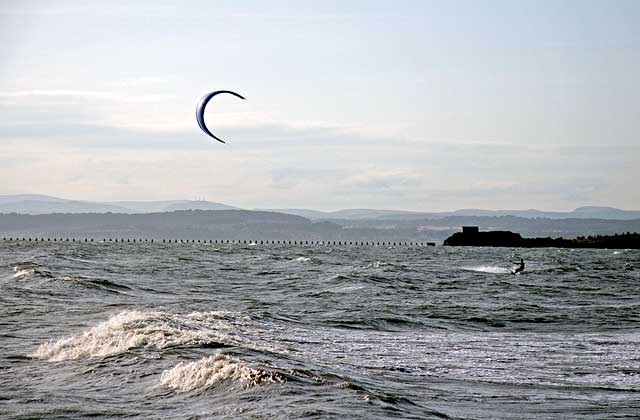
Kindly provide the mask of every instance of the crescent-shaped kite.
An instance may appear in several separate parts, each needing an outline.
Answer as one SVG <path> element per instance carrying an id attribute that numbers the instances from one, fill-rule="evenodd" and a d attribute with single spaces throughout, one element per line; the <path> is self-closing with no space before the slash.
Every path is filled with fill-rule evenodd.
<path id="1" fill-rule="evenodd" d="M 224 141 L 214 135 L 207 127 L 204 120 L 204 114 L 205 108 L 208 102 L 215 96 L 219 94 L 225 93 L 233 95 L 241 99 L 245 100 L 245 98 L 239 94 L 232 91 L 224 90 L 220 90 L 209 93 L 202 97 L 199 102 L 196 109 L 196 117 L 199 127 L 208 135 L 216 140 L 220 142 L 225 143 Z"/>

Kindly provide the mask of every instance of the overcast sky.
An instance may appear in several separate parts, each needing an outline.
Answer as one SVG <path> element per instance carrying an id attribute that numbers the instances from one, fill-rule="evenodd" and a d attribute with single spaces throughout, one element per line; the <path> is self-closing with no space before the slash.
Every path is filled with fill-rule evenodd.
<path id="1" fill-rule="evenodd" d="M 640 209 L 640 1 L 318 1 L 140 2 L 37 2 L 21 0 L 0 2 L 0 194 L 37 193 L 76 199 L 109 200 L 205 199 L 248 208 L 378 208 L 435 211 L 463 208 L 568 210 L 583 205 L 608 205 L 630 209 Z M 211 140 L 198 129 L 194 113 L 197 100 L 210 90 L 233 89 L 249 100 L 218 96 L 208 106 L 205 120 L 214 133 L 228 141 L 226 145 Z"/>

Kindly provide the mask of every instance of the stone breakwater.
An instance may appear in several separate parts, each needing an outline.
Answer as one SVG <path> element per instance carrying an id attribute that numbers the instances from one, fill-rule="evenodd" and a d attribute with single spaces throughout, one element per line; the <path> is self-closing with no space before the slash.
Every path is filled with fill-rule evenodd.
<path id="1" fill-rule="evenodd" d="M 212 239 L 208 240 L 194 239 L 158 239 L 136 238 L 100 238 L 48 237 L 8 237 L 4 236 L 1 241 L 18 242 L 89 242 L 104 243 L 108 242 L 113 243 L 161 243 L 184 244 L 188 243 L 215 244 L 234 244 L 259 245 L 291 245 L 300 246 L 304 245 L 339 246 L 405 246 L 411 247 L 426 246 L 435 246 L 436 242 L 398 241 L 378 241 L 318 240 L 248 240 Z"/>

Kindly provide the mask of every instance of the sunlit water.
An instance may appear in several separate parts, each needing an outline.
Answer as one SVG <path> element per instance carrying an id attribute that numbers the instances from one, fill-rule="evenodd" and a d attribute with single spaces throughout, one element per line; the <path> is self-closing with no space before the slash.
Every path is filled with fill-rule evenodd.
<path id="1" fill-rule="evenodd" d="M 68 243 L 58 244 L 1 242 L 0 251 L 0 417 L 5 418 L 305 418 L 505 418 L 569 418 L 592 419 L 637 418 L 640 414 L 640 253 L 636 251 L 546 249 L 530 250 L 479 248 L 415 248 L 248 245 Z M 528 269 L 521 275 L 510 275 L 510 261 L 524 257 Z"/>

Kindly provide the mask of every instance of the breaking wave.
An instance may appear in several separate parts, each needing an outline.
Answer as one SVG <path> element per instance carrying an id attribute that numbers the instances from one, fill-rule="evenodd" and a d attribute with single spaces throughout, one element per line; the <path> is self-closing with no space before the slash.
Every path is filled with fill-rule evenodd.
<path id="1" fill-rule="evenodd" d="M 17 278 L 28 277 L 34 274 L 36 270 L 32 268 L 28 269 L 21 269 L 18 267 L 14 267 L 13 269 L 15 273 L 12 278 Z"/>
<path id="2" fill-rule="evenodd" d="M 50 341 L 41 345 L 30 357 L 52 361 L 63 361 L 81 358 L 105 356 L 122 353 L 139 348 L 151 348 L 159 350 L 179 346 L 195 346 L 216 344 L 221 346 L 233 344 L 235 340 L 228 333 L 234 327 L 224 320 L 228 312 L 195 312 L 185 315 L 157 312 L 124 311 L 95 326 L 89 330 L 81 334 Z"/>
<path id="3" fill-rule="evenodd" d="M 39 267 L 39 265 L 32 263 L 25 263 L 13 267 L 14 275 L 13 273 L 13 278 L 16 279 L 28 278 L 36 276 L 40 277 L 49 278 L 53 275 L 48 271 Z"/>
<path id="4" fill-rule="evenodd" d="M 255 386 L 268 382 L 285 382 L 285 377 L 277 373 L 250 367 L 239 361 L 222 355 L 216 355 L 203 358 L 197 361 L 187 363 L 181 362 L 173 368 L 162 373 L 160 381 L 161 386 L 169 388 L 177 392 L 188 392 L 196 390 L 204 390 L 225 382 L 238 383 L 245 387 Z"/>
<path id="5" fill-rule="evenodd" d="M 376 260 L 368 265 L 369 268 L 378 269 L 382 268 L 382 267 L 390 265 L 389 263 L 382 261 L 380 261 Z"/>
<path id="6" fill-rule="evenodd" d="M 507 268 L 495 266 L 478 266 L 476 267 L 461 267 L 462 270 L 478 272 L 497 274 L 511 274 L 511 270 Z"/>

